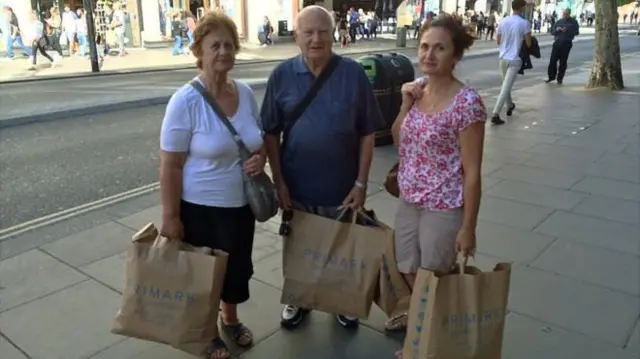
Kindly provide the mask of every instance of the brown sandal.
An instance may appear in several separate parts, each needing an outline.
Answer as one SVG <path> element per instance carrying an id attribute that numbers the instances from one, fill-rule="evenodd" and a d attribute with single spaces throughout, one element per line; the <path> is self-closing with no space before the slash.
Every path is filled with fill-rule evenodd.
<path id="1" fill-rule="evenodd" d="M 219 337 L 212 339 L 207 346 L 204 353 L 204 359 L 230 359 L 230 354 L 228 348 L 225 342 Z"/>
<path id="2" fill-rule="evenodd" d="M 253 335 L 249 328 L 239 322 L 235 324 L 228 324 L 224 323 L 221 323 L 223 328 L 231 337 L 234 341 L 236 345 L 242 348 L 250 347 L 253 343 Z"/>
<path id="3" fill-rule="evenodd" d="M 407 313 L 403 313 L 390 318 L 385 324 L 385 330 L 389 332 L 395 332 L 402 331 L 406 330 L 408 322 L 408 317 Z"/>

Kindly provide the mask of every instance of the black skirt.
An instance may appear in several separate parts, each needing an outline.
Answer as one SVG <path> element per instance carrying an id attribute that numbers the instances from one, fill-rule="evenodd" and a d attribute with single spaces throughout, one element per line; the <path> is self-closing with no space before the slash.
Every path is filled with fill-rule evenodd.
<path id="1" fill-rule="evenodd" d="M 194 246 L 201 247 L 207 247 L 223 251 L 229 254 L 227 268 L 221 296 L 222 301 L 229 304 L 239 304 L 248 300 L 250 296 L 249 291 L 249 282 L 253 274 L 252 252 L 255 229 L 255 218 L 249 206 L 233 208 L 212 207 L 181 201 L 181 219 L 184 229 L 184 241 Z"/>

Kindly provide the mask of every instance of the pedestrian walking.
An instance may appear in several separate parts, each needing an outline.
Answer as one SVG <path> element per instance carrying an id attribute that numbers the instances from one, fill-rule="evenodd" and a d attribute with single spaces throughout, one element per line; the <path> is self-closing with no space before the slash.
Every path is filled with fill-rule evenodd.
<path id="1" fill-rule="evenodd" d="M 44 24 L 39 20 L 36 12 L 32 11 L 30 14 L 30 18 L 32 30 L 33 37 L 32 38 L 32 44 L 30 60 L 30 65 L 29 70 L 36 70 L 37 56 L 38 50 L 42 56 L 44 56 L 51 63 L 51 67 L 54 67 L 55 65 L 54 59 L 46 52 L 45 48 L 47 45 L 46 39 L 44 35 Z"/>
<path id="2" fill-rule="evenodd" d="M 186 10 L 185 12 L 186 22 L 185 20 L 186 26 L 186 36 L 188 41 L 188 45 L 185 49 L 184 54 L 185 52 L 185 56 L 190 54 L 189 47 L 193 44 L 194 40 L 194 33 L 196 26 L 196 22 L 197 24 L 196 18 L 190 10 Z"/>
<path id="3" fill-rule="evenodd" d="M 127 20 L 127 16 L 121 7 L 120 3 L 113 3 L 113 10 L 110 15 L 110 19 L 111 17 L 109 28 L 114 32 L 119 51 L 119 56 L 123 56 L 127 55 L 126 49 L 125 32 L 125 24 Z"/>
<path id="4" fill-rule="evenodd" d="M 174 93 L 167 105 L 160 136 L 161 157 L 160 184 L 162 203 L 162 234 L 170 239 L 181 240 L 197 247 L 207 247 L 228 253 L 227 269 L 221 294 L 220 326 L 239 347 L 249 347 L 253 341 L 253 334 L 239 319 L 237 305 L 250 300 L 249 282 L 253 274 L 252 252 L 255 229 L 255 219 L 244 190 L 243 170 L 249 177 L 263 173 L 266 157 L 260 125 L 258 107 L 252 89 L 243 82 L 230 78 L 229 72 L 234 67 L 237 54 L 240 48 L 240 41 L 234 21 L 222 12 L 209 12 L 200 19 L 194 31 L 194 41 L 191 50 L 196 58 L 199 73 L 192 83 L 184 85 Z M 216 103 L 253 155 L 242 164 L 237 143 L 228 129 L 204 96 Z M 230 357 L 227 345 L 222 339 L 216 326 L 215 335 L 207 349 L 207 359 L 225 359 Z"/>
<path id="5" fill-rule="evenodd" d="M 338 31 L 341 47 L 344 47 L 343 48 L 347 46 L 349 42 L 349 37 L 348 24 L 345 16 L 341 16 L 338 21 L 338 26 L 337 24 Z"/>
<path id="6" fill-rule="evenodd" d="M 562 84 L 567 67 L 567 63 L 572 46 L 573 39 L 579 34 L 579 25 L 577 21 L 570 16 L 571 10 L 566 8 L 562 13 L 562 17 L 556 22 L 552 32 L 555 38 L 552 48 L 548 69 L 548 79 L 544 82 L 549 83 L 556 80 L 558 84 Z"/>
<path id="7" fill-rule="evenodd" d="M 281 203 L 286 213 L 294 209 L 334 219 L 346 208 L 358 210 L 364 203 L 374 149 L 375 131 L 383 125 L 383 118 L 369 81 L 361 65 L 349 58 L 342 57 L 332 53 L 334 20 L 324 7 L 312 5 L 301 10 L 296 19 L 295 40 L 301 51 L 300 55 L 284 61 L 275 68 L 269 77 L 261 112 L 265 134 L 265 143 L 273 176 Z M 297 327 L 305 318 L 310 310 L 287 304 L 281 313 L 281 325 L 290 329 Z M 337 320 L 340 325 L 347 328 L 358 327 L 358 318 L 338 314 Z M 344 219 L 350 221 L 350 216 L 345 214 Z"/>
<path id="8" fill-rule="evenodd" d="M 62 15 L 62 21 L 61 25 L 62 29 L 62 34 L 66 39 L 68 51 L 69 56 L 73 55 L 76 48 L 77 23 L 78 17 L 75 12 L 73 12 L 68 4 L 65 4 L 64 11 Z"/>
<path id="9" fill-rule="evenodd" d="M 60 61 L 63 57 L 62 50 L 60 43 L 61 29 L 60 31 L 61 23 L 61 18 L 58 7 L 51 7 L 45 16 L 45 30 L 44 35 L 46 42 L 47 46 L 51 47 L 56 53 L 53 58 L 56 63 Z"/>
<path id="10" fill-rule="evenodd" d="M 173 14 L 172 23 L 171 21 L 172 36 L 174 40 L 174 44 L 172 50 L 172 55 L 177 56 L 183 53 L 183 35 L 186 29 L 185 26 L 186 25 L 182 18 L 182 14 L 179 10 Z"/>
<path id="11" fill-rule="evenodd" d="M 493 115 L 491 121 L 493 125 L 500 125 L 506 123 L 500 118 L 500 113 L 506 102 L 507 105 L 507 116 L 511 116 L 516 106 L 511 97 L 511 93 L 516 77 L 522 66 L 522 60 L 520 57 L 520 50 L 524 42 L 528 48 L 531 46 L 532 40 L 530 23 L 522 17 L 526 6 L 526 0 L 514 0 L 512 4 L 513 15 L 502 18 L 498 26 L 497 35 L 497 42 L 499 46 L 499 67 L 502 74 L 502 82 L 500 94 L 493 110 Z"/>
<path id="12" fill-rule="evenodd" d="M 486 20 L 486 27 L 485 40 L 489 39 L 493 41 L 494 37 L 495 29 L 497 22 L 495 11 L 492 10 Z"/>
<path id="13" fill-rule="evenodd" d="M 3 6 L 2 10 L 6 19 L 8 19 L 8 24 L 6 38 L 6 59 L 13 59 L 14 55 L 13 48 L 14 44 L 18 45 L 18 46 L 27 56 L 31 56 L 32 53 L 30 48 L 24 45 L 21 29 L 16 14 L 10 6 Z"/>
<path id="14" fill-rule="evenodd" d="M 79 47 L 80 56 L 85 57 L 87 52 L 88 46 L 88 30 L 87 21 L 85 15 L 85 11 L 82 9 L 77 9 L 77 19 L 76 24 L 77 36 Z"/>

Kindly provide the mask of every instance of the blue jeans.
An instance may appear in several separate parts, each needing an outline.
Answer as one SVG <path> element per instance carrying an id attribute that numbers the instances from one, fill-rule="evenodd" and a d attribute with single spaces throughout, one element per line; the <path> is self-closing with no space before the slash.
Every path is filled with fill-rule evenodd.
<path id="1" fill-rule="evenodd" d="M 172 52 L 172 55 L 176 56 L 181 54 L 182 52 L 182 37 L 180 36 L 175 36 L 174 39 L 174 44 Z"/>
<path id="2" fill-rule="evenodd" d="M 77 37 L 80 47 L 80 53 L 83 58 L 86 55 L 88 43 L 87 34 L 83 33 L 77 33 Z"/>
<path id="3" fill-rule="evenodd" d="M 188 41 L 188 45 L 191 46 L 193 44 L 194 40 L 194 33 L 192 31 L 188 31 L 187 34 Z"/>
<path id="4" fill-rule="evenodd" d="M 28 56 L 32 56 L 32 52 L 31 49 L 27 48 L 24 44 L 20 35 L 19 35 L 14 38 L 11 37 L 11 35 L 7 35 L 9 36 L 6 36 L 6 53 L 8 58 L 13 58 L 14 56 L 13 45 L 15 42 L 21 50 L 22 49 Z"/>

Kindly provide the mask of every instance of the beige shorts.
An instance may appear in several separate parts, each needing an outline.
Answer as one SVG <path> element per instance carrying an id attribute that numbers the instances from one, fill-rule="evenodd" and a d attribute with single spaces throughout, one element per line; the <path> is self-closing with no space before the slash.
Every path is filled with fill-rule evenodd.
<path id="1" fill-rule="evenodd" d="M 416 205 L 400 200 L 397 211 L 395 223 L 395 245 L 398 268 L 401 273 L 413 274 L 417 272 L 418 268 L 444 272 L 448 271 L 455 265 L 456 259 L 455 241 L 463 220 L 463 212 L 462 208 L 445 211 L 430 211 Z"/>

